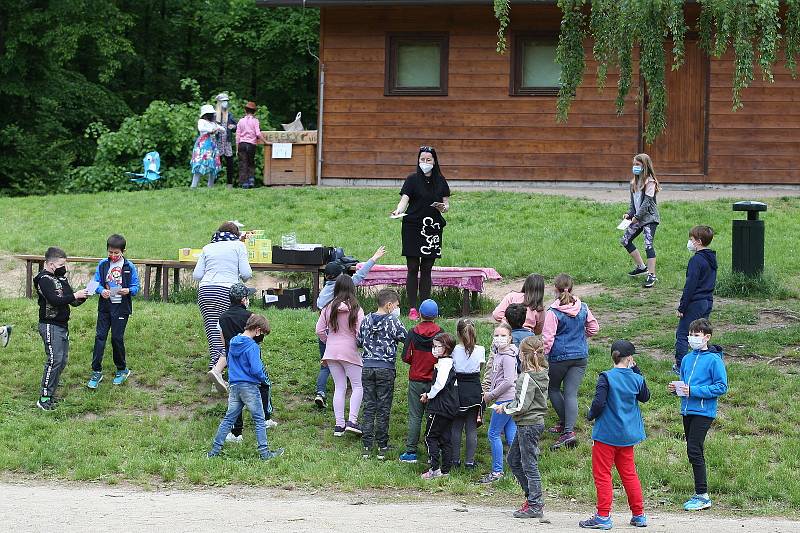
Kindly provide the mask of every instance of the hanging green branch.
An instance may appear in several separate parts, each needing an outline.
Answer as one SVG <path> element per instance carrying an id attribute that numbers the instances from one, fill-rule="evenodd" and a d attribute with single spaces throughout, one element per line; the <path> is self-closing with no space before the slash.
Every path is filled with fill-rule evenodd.
<path id="1" fill-rule="evenodd" d="M 507 45 L 507 41 L 505 33 L 510 19 L 510 0 L 494 0 L 494 12 L 499 24 L 497 35 L 498 40 L 496 49 L 498 53 L 502 54 L 506 51 Z"/>
<path id="2" fill-rule="evenodd" d="M 559 0 L 558 5 L 563 13 L 556 60 L 561 66 L 561 83 L 557 105 L 557 120 L 565 121 L 578 87 L 582 82 L 585 69 L 583 42 L 588 36 L 594 40 L 592 52 L 597 64 L 597 85 L 602 90 L 605 86 L 609 69 L 619 69 L 616 103 L 617 113 L 622 114 L 632 85 L 634 48 L 640 50 L 639 71 L 645 82 L 648 121 L 645 130 L 646 141 L 651 142 L 666 129 L 667 92 L 665 85 L 666 54 L 664 50 L 664 39 L 672 42 L 672 70 L 680 68 L 684 64 L 686 25 L 684 10 L 685 0 Z M 757 61 L 764 80 L 773 82 L 773 68 L 783 41 L 787 68 L 795 78 L 800 54 L 800 0 L 699 0 L 700 11 L 697 23 L 700 48 L 710 55 L 719 58 L 732 46 L 734 57 L 732 100 L 734 111 L 742 107 L 741 94 L 754 80 L 754 66 Z M 494 0 L 495 12 L 500 24 L 498 35 L 498 51 L 505 51 L 505 32 L 509 23 L 510 0 Z M 785 4 L 784 31 L 781 39 L 780 4 Z M 591 6 L 589 24 L 584 9 L 587 3 Z"/>
<path id="3" fill-rule="evenodd" d="M 570 105 L 576 94 L 577 88 L 582 81 L 585 68 L 585 56 L 583 42 L 586 35 L 586 17 L 583 11 L 585 0 L 559 0 L 558 5 L 563 11 L 562 27 L 556 52 L 556 62 L 561 65 L 560 85 L 557 103 L 557 121 L 562 122 L 567 121 Z"/>

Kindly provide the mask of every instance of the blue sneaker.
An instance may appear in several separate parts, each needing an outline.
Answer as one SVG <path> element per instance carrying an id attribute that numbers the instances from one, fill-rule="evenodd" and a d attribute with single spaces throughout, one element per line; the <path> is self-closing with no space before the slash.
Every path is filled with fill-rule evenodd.
<path id="1" fill-rule="evenodd" d="M 417 463 L 417 455 L 418 454 L 414 453 L 405 452 L 399 456 L 399 461 L 406 463 Z"/>
<path id="2" fill-rule="evenodd" d="M 606 517 L 602 517 L 596 514 L 590 518 L 590 519 L 578 522 L 581 528 L 592 529 L 610 530 L 613 526 L 612 520 L 610 516 Z"/>
<path id="3" fill-rule="evenodd" d="M 99 385 L 103 378 L 102 372 L 93 371 L 89 381 L 87 383 L 87 387 L 91 389 L 97 389 Z"/>
<path id="4" fill-rule="evenodd" d="M 706 509 L 711 508 L 712 504 L 711 500 L 696 494 L 683 504 L 683 508 L 687 511 L 697 511 Z"/>
<path id="5" fill-rule="evenodd" d="M 629 523 L 633 526 L 638 527 L 647 527 L 647 519 L 646 515 L 642 514 L 643 515 L 633 515 Z"/>
<path id="6" fill-rule="evenodd" d="M 115 376 L 112 382 L 112 384 L 116 385 L 120 385 L 124 383 L 128 378 L 131 373 L 131 371 L 127 368 L 121 371 L 119 370 L 116 371 Z"/>

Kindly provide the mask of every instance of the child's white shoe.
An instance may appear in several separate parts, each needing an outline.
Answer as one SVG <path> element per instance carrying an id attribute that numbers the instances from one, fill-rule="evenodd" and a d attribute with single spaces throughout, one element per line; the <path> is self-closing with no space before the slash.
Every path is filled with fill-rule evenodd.
<path id="1" fill-rule="evenodd" d="M 236 436 L 229 432 L 225 439 L 225 443 L 230 443 L 241 444 L 243 440 L 243 436 L 242 435 Z"/>

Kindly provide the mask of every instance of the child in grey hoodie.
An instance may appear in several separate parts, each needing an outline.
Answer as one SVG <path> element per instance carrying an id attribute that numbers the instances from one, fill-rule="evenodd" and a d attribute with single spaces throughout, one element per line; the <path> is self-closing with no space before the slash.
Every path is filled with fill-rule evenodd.
<path id="1" fill-rule="evenodd" d="M 378 310 L 366 316 L 360 325 L 356 339 L 358 346 L 363 349 L 362 385 L 364 393 L 363 402 L 362 442 L 364 447 L 363 458 L 369 458 L 376 440 L 378 448 L 377 458 L 384 461 L 388 448 L 388 427 L 396 374 L 395 365 L 398 342 L 406 342 L 407 330 L 399 319 L 400 301 L 398 293 L 391 289 L 381 289 L 377 295 Z"/>

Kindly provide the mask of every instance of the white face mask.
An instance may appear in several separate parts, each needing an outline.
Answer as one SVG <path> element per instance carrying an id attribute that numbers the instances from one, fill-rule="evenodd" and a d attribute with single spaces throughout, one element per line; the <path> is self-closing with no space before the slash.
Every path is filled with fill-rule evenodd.
<path id="1" fill-rule="evenodd" d="M 427 174 L 427 173 L 431 172 L 434 166 L 433 164 L 429 163 L 419 163 L 419 166 L 423 173 Z"/>
<path id="2" fill-rule="evenodd" d="M 687 243 L 687 249 L 691 252 L 696 252 L 696 247 L 694 243 L 690 238 Z"/>
<path id="3" fill-rule="evenodd" d="M 632 167 L 632 171 L 634 175 L 640 175 L 643 169 L 643 167 L 638 165 L 636 165 Z"/>
<path id="4" fill-rule="evenodd" d="M 227 101 L 221 101 L 220 105 L 223 110 L 227 109 L 229 104 Z"/>
<path id="5" fill-rule="evenodd" d="M 694 350 L 701 348 L 704 344 L 704 335 L 690 335 L 687 337 L 689 346 Z"/>
<path id="6" fill-rule="evenodd" d="M 401 313 L 401 312 L 399 307 L 395 307 L 391 313 L 390 313 L 392 317 L 399 318 Z"/>
<path id="7" fill-rule="evenodd" d="M 509 344 L 509 337 L 505 335 L 493 335 L 493 344 L 498 350 L 506 348 Z"/>
<path id="8" fill-rule="evenodd" d="M 444 348 L 440 346 L 436 346 L 432 348 L 432 355 L 439 357 L 443 355 L 444 353 Z"/>

